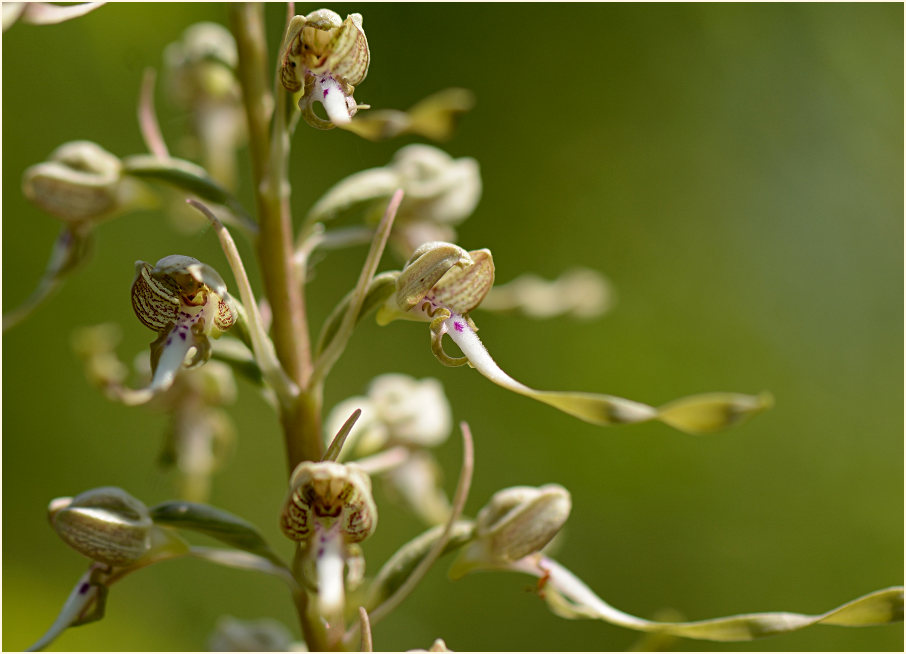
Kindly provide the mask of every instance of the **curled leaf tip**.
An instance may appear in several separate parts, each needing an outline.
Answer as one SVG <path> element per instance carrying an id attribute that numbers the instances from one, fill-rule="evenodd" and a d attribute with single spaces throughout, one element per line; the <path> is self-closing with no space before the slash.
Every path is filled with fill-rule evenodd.
<path id="1" fill-rule="evenodd" d="M 663 422 L 681 431 L 694 434 L 709 434 L 743 422 L 755 415 L 772 407 L 774 402 L 773 397 L 769 392 L 763 392 L 757 395 L 747 395 L 735 393 L 709 393 L 682 398 L 669 403 L 658 409 L 658 418 Z"/>

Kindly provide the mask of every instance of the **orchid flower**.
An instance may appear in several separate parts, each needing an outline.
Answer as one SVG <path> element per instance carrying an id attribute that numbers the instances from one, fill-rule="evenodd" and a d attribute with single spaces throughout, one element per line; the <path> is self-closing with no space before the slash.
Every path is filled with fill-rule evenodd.
<path id="1" fill-rule="evenodd" d="M 321 9 L 304 16 L 296 16 L 291 19 L 283 42 L 281 80 L 284 87 L 293 93 L 303 90 L 298 104 L 303 117 L 309 125 L 321 129 L 327 129 L 348 124 L 359 107 L 353 97 L 355 86 L 366 78 L 370 60 L 370 54 L 362 23 L 362 14 L 350 14 L 344 21 L 332 10 Z M 312 109 L 315 102 L 321 102 L 328 117 L 327 122 L 316 115 Z"/>
<path id="2" fill-rule="evenodd" d="M 477 335 L 477 327 L 469 315 L 488 293 L 494 281 L 494 266 L 491 253 L 487 249 L 468 251 L 451 243 L 431 242 L 418 248 L 395 281 L 395 291 L 378 311 L 377 320 L 381 326 L 397 319 L 430 322 L 432 351 L 440 362 L 450 367 L 468 364 L 497 385 L 547 404 L 592 424 L 609 425 L 659 420 L 679 430 L 695 434 L 710 433 L 739 422 L 769 407 L 772 401 L 767 393 L 755 396 L 732 393 L 711 393 L 681 398 L 659 408 L 609 395 L 579 392 L 564 392 L 535 390 L 513 379 L 495 362 Z M 464 356 L 452 357 L 445 352 L 442 341 L 447 334 L 461 350 Z"/>
<path id="3" fill-rule="evenodd" d="M 180 255 L 171 255 L 160 260 L 153 266 L 143 261 L 136 262 L 136 276 L 132 288 L 132 304 L 136 315 L 143 324 L 158 333 L 158 337 L 151 345 L 151 361 L 153 377 L 147 390 L 136 391 L 131 403 L 142 403 L 171 386 L 176 375 L 183 366 L 191 368 L 207 361 L 212 354 L 209 336 L 215 338 L 232 326 L 238 317 L 238 311 L 220 275 L 212 268 L 191 257 Z"/>
<path id="4" fill-rule="evenodd" d="M 342 464 L 332 461 L 308 462 L 299 463 L 291 476 L 289 492 L 281 515 L 280 526 L 285 536 L 299 543 L 298 562 L 302 579 L 316 588 L 320 614 L 328 620 L 331 640 L 338 641 L 343 634 L 343 615 L 345 604 L 344 566 L 349 566 L 350 576 L 361 577 L 363 560 L 357 544 L 371 535 L 377 526 L 377 511 L 371 492 L 371 483 L 368 475 L 354 464 Z"/>
<path id="5" fill-rule="evenodd" d="M 587 585 L 566 568 L 540 551 L 555 536 L 567 519 L 571 508 L 568 491 L 560 486 L 550 485 L 539 488 L 517 487 L 500 490 L 479 513 L 472 534 L 473 540 L 462 549 L 449 574 L 455 580 L 473 571 L 508 571 L 528 574 L 539 578 L 538 592 L 547 602 L 553 613 L 567 619 L 597 619 L 637 631 L 719 642 L 745 641 L 797 630 L 819 623 L 842 626 L 863 626 L 880 625 L 902 620 L 903 606 L 903 587 L 891 587 L 868 594 L 822 614 L 812 615 L 784 612 L 755 613 L 688 622 L 667 622 L 646 620 L 616 609 L 597 596 Z"/>

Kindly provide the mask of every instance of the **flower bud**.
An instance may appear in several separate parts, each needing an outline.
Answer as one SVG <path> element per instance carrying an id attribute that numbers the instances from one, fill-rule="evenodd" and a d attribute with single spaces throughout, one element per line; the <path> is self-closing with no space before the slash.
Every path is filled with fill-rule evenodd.
<path id="1" fill-rule="evenodd" d="M 232 70 L 239 63 L 235 41 L 229 30 L 219 24 L 211 22 L 200 22 L 186 28 L 180 41 L 169 44 L 164 50 L 164 62 L 170 76 L 170 88 L 174 98 L 182 108 L 189 109 L 200 100 L 239 99 L 241 93 Z"/>
<path id="2" fill-rule="evenodd" d="M 114 487 L 103 487 L 87 491 L 74 498 L 57 498 L 50 503 L 48 510 L 50 522 L 57 533 L 67 544 L 80 553 L 96 561 L 113 566 L 127 566 L 136 562 L 151 548 L 150 535 L 152 521 L 144 504 L 121 489 Z"/>
<path id="3" fill-rule="evenodd" d="M 407 183 L 403 187 L 406 194 L 401 212 L 403 220 L 413 214 L 439 223 L 458 224 L 474 211 L 481 193 L 481 181 L 477 161 L 469 157 L 454 159 L 444 151 L 428 145 L 414 144 L 399 149 L 389 167 Z"/>
<path id="4" fill-rule="evenodd" d="M 370 477 L 354 464 L 341 464 L 327 461 L 323 462 L 302 462 L 295 470 L 290 480 L 290 491 L 284 505 L 280 525 L 285 535 L 293 540 L 305 543 L 313 537 L 316 527 L 328 530 L 338 524 L 346 543 L 356 543 L 368 538 L 375 530 L 377 522 L 377 510 L 372 497 Z"/>
<path id="5" fill-rule="evenodd" d="M 442 386 L 438 380 L 431 378 L 417 380 L 407 375 L 399 374 L 386 374 L 376 377 L 370 384 L 368 394 L 383 422 L 387 425 L 391 439 L 404 444 L 430 447 L 438 445 L 448 437 L 452 427 L 451 410 Z"/>
<path id="6" fill-rule="evenodd" d="M 440 382 L 432 378 L 417 380 L 407 375 L 390 373 L 376 377 L 369 386 L 367 397 L 352 397 L 336 405 L 325 421 L 325 432 L 329 438 L 338 431 L 354 409 L 362 409 L 362 414 L 348 435 L 344 452 L 351 452 L 358 456 L 366 456 L 389 446 L 399 444 L 411 447 L 433 447 L 444 441 L 451 431 L 452 423 L 450 407 Z"/>
<path id="7" fill-rule="evenodd" d="M 474 352 L 476 348 L 459 343 L 457 335 L 469 336 L 477 343 L 477 327 L 468 314 L 479 305 L 492 287 L 494 279 L 494 265 L 491 252 L 485 249 L 468 252 L 456 245 L 440 242 L 426 243 L 417 249 L 396 280 L 396 293 L 388 298 L 375 317 L 380 326 L 397 319 L 403 319 L 430 322 L 432 350 L 436 358 L 445 365 L 453 367 L 476 363 L 466 349 Z M 466 356 L 456 358 L 448 356 L 442 345 L 443 336 L 448 333 L 459 344 Z"/>
<path id="8" fill-rule="evenodd" d="M 499 491 L 479 513 L 476 521 L 478 538 L 486 540 L 491 554 L 498 559 L 513 561 L 540 550 L 554 537 L 568 518 L 571 508 L 570 493 L 560 485 L 550 484 L 540 487 L 517 486 Z"/>
<path id="9" fill-rule="evenodd" d="M 531 318 L 544 319 L 566 314 L 581 319 L 590 319 L 600 316 L 610 309 L 614 302 L 615 293 L 609 281 L 598 271 L 585 268 L 573 268 L 563 273 L 559 278 L 549 281 L 530 273 L 521 275 L 506 284 L 495 286 L 482 303 L 482 309 L 494 311 L 518 311 Z"/>
<path id="10" fill-rule="evenodd" d="M 75 223 L 106 218 L 131 204 L 139 204 L 142 199 L 141 188 L 136 181 L 122 177 L 122 166 L 119 159 L 96 144 L 88 141 L 74 141 L 60 146 L 50 156 L 48 161 L 29 167 L 23 175 L 23 192 L 28 199 L 40 208 L 67 222 Z"/>
<path id="11" fill-rule="evenodd" d="M 169 44 L 164 51 L 164 61 L 169 93 L 175 104 L 190 117 L 193 150 L 189 156 L 198 155 L 213 178 L 228 188 L 234 188 L 236 180 L 236 150 L 246 139 L 245 117 L 240 86 L 235 73 L 238 57 L 235 41 L 229 30 L 217 23 L 201 22 L 187 27 L 180 41 Z"/>
<path id="12" fill-rule="evenodd" d="M 560 485 L 550 484 L 540 487 L 517 486 L 499 491 L 479 513 L 476 522 L 476 541 L 465 550 L 453 565 L 450 573 L 455 579 L 476 568 L 493 567 L 507 564 L 539 551 L 550 542 L 559 531 L 568 517 L 571 509 L 570 493 Z"/>
<path id="13" fill-rule="evenodd" d="M 308 221 L 327 221 L 353 206 L 371 202 L 365 210 L 367 216 L 382 213 L 388 199 L 398 188 L 404 189 L 404 196 L 395 219 L 390 242 L 404 258 L 409 258 L 420 245 L 434 241 L 453 241 L 456 235 L 453 226 L 458 225 L 474 211 L 481 194 L 481 179 L 477 161 L 469 157 L 454 159 L 440 149 L 420 144 L 413 144 L 400 149 L 386 166 L 361 171 L 343 179 L 325 193 L 309 212 Z M 362 122 L 357 118 L 355 124 Z"/>
<path id="14" fill-rule="evenodd" d="M 423 305 L 429 302 L 430 308 L 425 311 L 440 308 L 446 309 L 465 316 L 479 305 L 492 287 L 494 279 L 494 265 L 491 253 L 487 248 L 468 252 L 473 262 L 466 267 L 452 267 L 434 286 L 424 298 Z"/>
<path id="15" fill-rule="evenodd" d="M 411 453 L 404 463 L 388 471 L 386 475 L 388 494 L 398 495 L 413 512 L 425 523 L 430 525 L 441 524 L 448 520 L 451 509 L 450 503 L 443 489 L 441 468 L 431 453 L 420 450 Z"/>

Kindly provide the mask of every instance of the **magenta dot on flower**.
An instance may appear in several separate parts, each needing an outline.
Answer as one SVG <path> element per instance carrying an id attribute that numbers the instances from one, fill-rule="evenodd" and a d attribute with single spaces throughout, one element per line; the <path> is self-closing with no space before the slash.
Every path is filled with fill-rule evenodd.
<path id="1" fill-rule="evenodd" d="M 454 326 L 457 332 L 463 332 L 464 328 L 463 324 L 459 322 L 454 322 Z"/>
<path id="2" fill-rule="evenodd" d="M 329 89 L 325 89 L 323 92 L 323 97 L 326 98 L 329 92 Z"/>

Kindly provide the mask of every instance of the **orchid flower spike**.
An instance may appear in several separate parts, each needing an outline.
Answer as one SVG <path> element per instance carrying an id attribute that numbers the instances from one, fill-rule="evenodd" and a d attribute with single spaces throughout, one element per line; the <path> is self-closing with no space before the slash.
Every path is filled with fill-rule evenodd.
<path id="1" fill-rule="evenodd" d="M 432 350 L 437 360 L 448 366 L 470 365 L 496 384 L 559 409 L 584 421 L 601 426 L 658 420 L 687 433 L 699 434 L 713 432 L 737 423 L 769 407 L 773 401 L 768 393 L 755 396 L 732 393 L 711 393 L 681 398 L 659 408 L 610 395 L 576 392 L 539 391 L 520 383 L 503 371 L 490 355 L 477 335 L 477 327 L 469 315 L 489 292 L 494 280 L 494 266 L 490 250 L 484 249 L 469 252 L 451 243 L 431 242 L 419 247 L 396 279 L 396 290 L 378 311 L 377 320 L 381 326 L 397 319 L 430 322 Z M 449 335 L 463 353 L 463 357 L 452 357 L 443 349 L 443 335 Z"/>
<path id="2" fill-rule="evenodd" d="M 368 108 L 357 104 L 353 97 L 355 88 L 367 75 L 370 59 L 370 53 L 362 24 L 362 14 L 350 14 L 344 21 L 334 11 L 320 9 L 305 16 L 294 16 L 288 27 L 281 52 L 281 80 L 284 87 L 294 93 L 303 90 L 298 104 L 303 117 L 309 125 L 321 129 L 327 129 L 348 124 L 359 108 Z M 328 117 L 326 121 L 316 115 L 312 109 L 315 102 L 321 102 Z"/>
<path id="3" fill-rule="evenodd" d="M 207 361 L 212 354 L 209 337 L 217 337 L 232 326 L 238 317 L 238 311 L 220 275 L 212 268 L 191 257 L 180 255 L 171 255 L 160 260 L 153 266 L 143 261 L 136 262 L 136 276 L 132 288 L 132 304 L 136 315 L 143 324 L 158 333 L 158 337 L 151 345 L 151 361 L 153 376 L 146 399 L 169 388 L 181 367 L 194 367 Z"/>

